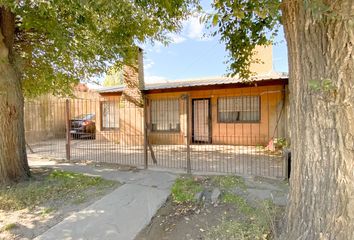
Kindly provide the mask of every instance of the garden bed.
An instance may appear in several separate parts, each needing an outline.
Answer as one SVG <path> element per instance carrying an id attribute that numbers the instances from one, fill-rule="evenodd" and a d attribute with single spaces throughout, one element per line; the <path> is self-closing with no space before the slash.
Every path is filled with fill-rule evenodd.
<path id="1" fill-rule="evenodd" d="M 195 239 L 217 240 L 262 239 L 271 239 L 280 232 L 280 225 L 279 223 L 282 218 L 284 209 L 284 203 L 280 203 L 279 199 L 286 199 L 287 189 L 287 185 L 282 182 L 267 182 L 259 180 L 254 180 L 250 181 L 234 176 L 198 176 L 196 177 L 184 176 L 177 180 L 173 187 L 171 196 L 165 204 L 157 213 L 148 226 L 139 233 L 135 240 L 153 240 L 158 239 L 179 240 L 184 239 L 188 240 Z"/>

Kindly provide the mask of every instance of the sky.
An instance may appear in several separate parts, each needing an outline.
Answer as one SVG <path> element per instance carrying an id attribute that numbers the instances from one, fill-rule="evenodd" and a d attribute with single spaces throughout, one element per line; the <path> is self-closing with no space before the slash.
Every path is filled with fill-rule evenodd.
<path id="1" fill-rule="evenodd" d="M 227 66 L 225 63 L 228 54 L 225 50 L 224 44 L 220 42 L 218 36 L 214 37 L 205 37 L 206 29 L 199 21 L 199 17 L 192 17 L 183 23 L 183 28 L 181 32 L 177 34 L 170 34 L 172 41 L 168 46 L 164 46 L 158 42 L 153 45 L 148 45 L 142 46 L 144 53 L 144 66 L 145 82 L 149 83 L 171 81 L 181 79 L 200 78 L 222 76 L 227 75 Z M 273 71 L 280 72 L 288 72 L 287 53 L 287 49 L 282 28 L 276 39 L 276 43 L 273 47 Z M 205 0 L 201 2 L 206 11 L 210 10 L 210 0 Z"/>
<path id="2" fill-rule="evenodd" d="M 180 33 L 168 35 L 172 41 L 167 47 L 158 42 L 153 45 L 139 45 L 143 48 L 144 54 L 144 75 L 146 83 L 150 83 L 163 82 L 177 80 L 225 76 L 227 73 L 227 66 L 225 63 L 228 54 L 225 50 L 225 45 L 219 41 L 219 37 L 205 37 L 206 30 L 204 25 L 200 23 L 198 15 L 183 22 L 183 28 Z M 287 48 L 282 29 L 281 28 L 275 42 L 277 43 L 273 47 L 273 71 L 278 72 L 288 72 Z M 201 3 L 205 12 L 212 12 L 210 4 L 212 0 L 202 0 Z M 98 82 L 102 82 L 105 76 L 101 76 Z M 99 87 L 93 85 L 89 87 Z"/>

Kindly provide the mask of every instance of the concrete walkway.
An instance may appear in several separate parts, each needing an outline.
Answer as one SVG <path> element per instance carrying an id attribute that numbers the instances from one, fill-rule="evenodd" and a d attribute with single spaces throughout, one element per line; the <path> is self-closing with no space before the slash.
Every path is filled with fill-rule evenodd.
<path id="1" fill-rule="evenodd" d="M 134 239 L 137 234 L 148 224 L 156 212 L 166 200 L 170 193 L 170 189 L 177 176 L 170 173 L 141 170 L 137 172 L 128 171 L 126 172 L 110 169 L 98 168 L 82 165 L 60 164 L 55 164 L 52 162 L 34 161 L 30 161 L 31 167 L 51 167 L 66 170 L 84 173 L 97 176 L 101 176 L 106 179 L 115 180 L 125 184 L 88 207 L 78 212 L 73 214 L 41 235 L 34 239 L 38 240 L 69 239 L 77 240 L 104 239 L 125 240 Z"/>

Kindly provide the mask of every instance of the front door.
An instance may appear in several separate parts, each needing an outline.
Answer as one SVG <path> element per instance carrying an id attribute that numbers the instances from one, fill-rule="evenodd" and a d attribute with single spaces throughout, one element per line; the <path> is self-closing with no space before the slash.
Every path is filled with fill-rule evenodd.
<path id="1" fill-rule="evenodd" d="M 210 133 L 210 99 L 193 99 L 192 102 L 192 112 L 193 110 L 192 117 L 193 115 L 192 124 L 192 138 L 193 142 L 205 143 L 209 143 L 211 142 Z"/>

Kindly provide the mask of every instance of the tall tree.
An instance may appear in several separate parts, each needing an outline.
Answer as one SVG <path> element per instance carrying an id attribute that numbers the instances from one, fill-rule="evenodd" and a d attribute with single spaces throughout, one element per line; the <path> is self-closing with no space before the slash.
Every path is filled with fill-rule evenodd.
<path id="1" fill-rule="evenodd" d="M 25 146 L 23 116 L 23 94 L 30 97 L 44 93 L 63 94 L 69 93 L 72 85 L 89 78 L 106 70 L 108 63 L 114 63 L 121 65 L 123 61 L 134 59 L 137 49 L 134 44 L 155 40 L 166 42 L 166 32 L 179 30 L 182 22 L 198 5 L 198 0 L 99 0 L 95 1 L 77 0 L 45 0 L 41 1 L 25 0 L 0 0 L 0 123 L 2 127 L 0 131 L 0 183 L 20 180 L 29 176 L 29 170 L 26 155 Z"/>
<path id="2" fill-rule="evenodd" d="M 14 27 L 12 27 L 15 23 L 15 15 L 5 8 L 0 8 L 0 93 L 0 122 L 1 126 L 0 137 L 0 179 L 6 181 L 9 179 L 13 179 L 18 180 L 29 176 L 29 169 L 26 156 L 24 132 L 23 111 L 23 98 L 19 74 L 15 70 L 13 66 L 15 62 L 13 50 L 15 31 Z"/>
<path id="3" fill-rule="evenodd" d="M 251 0 L 214 0 L 216 14 L 210 18 L 214 25 L 218 26 L 217 30 L 230 53 L 230 73 L 237 73 L 246 78 L 250 75 L 249 64 L 254 46 L 269 44 L 276 33 L 274 29 L 278 24 L 283 24 L 288 47 L 291 129 L 292 172 L 290 182 L 290 197 L 287 209 L 287 226 L 281 239 L 330 239 L 345 240 L 354 239 L 354 77 L 354 0 L 265 0 L 261 1 Z"/>
<path id="4" fill-rule="evenodd" d="M 106 87 L 122 85 L 124 83 L 123 76 L 123 72 L 122 68 L 117 69 L 117 68 L 112 67 L 107 73 L 103 82 L 102 85 Z"/>

